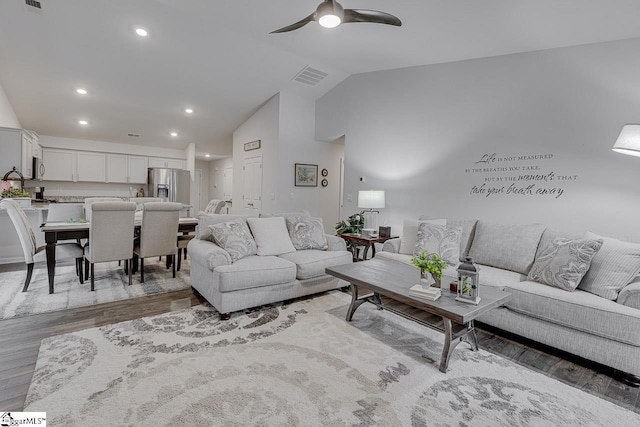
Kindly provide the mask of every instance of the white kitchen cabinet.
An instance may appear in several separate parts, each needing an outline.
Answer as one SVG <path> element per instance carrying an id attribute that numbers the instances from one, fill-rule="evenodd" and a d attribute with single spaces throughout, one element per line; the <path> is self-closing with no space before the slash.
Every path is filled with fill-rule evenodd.
<path id="1" fill-rule="evenodd" d="M 50 181 L 98 182 L 106 182 L 106 154 L 97 152 L 87 152 L 70 150 L 47 148 L 43 148 L 43 161 L 44 169 L 43 180 Z"/>
<path id="2" fill-rule="evenodd" d="M 27 180 L 32 178 L 33 174 L 32 165 L 33 167 L 33 157 L 37 157 L 39 154 L 38 135 L 36 133 L 20 129 L 8 128 L 4 128 L 0 127 L 0 146 L 2 150 L 0 157 L 0 176 L 9 171 L 15 167 Z"/>
<path id="3" fill-rule="evenodd" d="M 153 157 L 148 158 L 148 168 L 164 168 L 185 169 L 184 166 L 185 161 L 181 159 L 161 158 Z"/>
<path id="4" fill-rule="evenodd" d="M 119 154 L 107 154 L 107 182 L 114 183 L 134 183 L 145 184 L 147 181 L 147 158 L 140 156 L 131 156 Z"/>

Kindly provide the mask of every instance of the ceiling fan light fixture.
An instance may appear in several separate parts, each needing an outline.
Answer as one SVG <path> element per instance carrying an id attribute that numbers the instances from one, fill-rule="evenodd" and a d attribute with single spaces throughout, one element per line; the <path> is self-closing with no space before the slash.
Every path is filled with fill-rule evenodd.
<path id="1" fill-rule="evenodd" d="M 344 10 L 342 6 L 337 2 L 333 0 L 326 0 L 319 5 L 316 11 L 316 18 L 318 22 L 322 27 L 327 28 L 334 28 L 341 24 L 344 17 Z"/>

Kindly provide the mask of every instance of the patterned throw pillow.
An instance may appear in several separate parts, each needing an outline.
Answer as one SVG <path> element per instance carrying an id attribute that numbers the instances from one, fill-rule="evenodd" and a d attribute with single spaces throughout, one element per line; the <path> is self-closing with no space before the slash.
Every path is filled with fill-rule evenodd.
<path id="1" fill-rule="evenodd" d="M 575 240 L 558 238 L 553 243 L 544 249 L 536 259 L 528 275 L 528 279 L 541 283 L 560 288 L 561 289 L 572 292 L 577 288 L 580 282 L 589 269 L 592 259 L 602 246 L 604 240 L 581 239 Z"/>
<path id="2" fill-rule="evenodd" d="M 286 218 L 286 223 L 290 238 L 296 250 L 315 249 L 328 250 L 328 243 L 325 234 L 322 219 L 318 218 L 299 216 L 291 216 Z"/>
<path id="3" fill-rule="evenodd" d="M 424 250 L 428 253 L 436 253 L 449 265 L 454 266 L 459 264 L 460 248 L 462 229 L 458 227 L 445 226 L 433 224 L 426 222 L 420 222 L 418 229 L 418 233 L 413 255 L 416 256 Z"/>
<path id="4" fill-rule="evenodd" d="M 240 219 L 235 219 L 231 221 L 213 225 L 209 225 L 209 228 L 216 244 L 228 252 L 233 262 L 243 258 L 257 253 L 257 246 L 244 220 Z"/>

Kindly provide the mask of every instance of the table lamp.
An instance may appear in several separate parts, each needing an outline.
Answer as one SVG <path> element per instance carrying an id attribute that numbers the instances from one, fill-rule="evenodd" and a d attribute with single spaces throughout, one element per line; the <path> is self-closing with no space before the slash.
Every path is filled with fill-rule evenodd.
<path id="1" fill-rule="evenodd" d="M 378 230 L 377 217 L 379 213 L 379 209 L 385 208 L 385 192 L 376 190 L 368 190 L 366 191 L 359 191 L 358 196 L 358 209 L 365 209 L 365 227 L 363 230 L 364 233 L 370 235 L 376 235 Z"/>

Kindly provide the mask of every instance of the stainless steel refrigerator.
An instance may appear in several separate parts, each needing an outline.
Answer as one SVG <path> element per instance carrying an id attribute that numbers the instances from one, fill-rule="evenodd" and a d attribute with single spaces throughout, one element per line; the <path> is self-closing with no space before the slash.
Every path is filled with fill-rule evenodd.
<path id="1" fill-rule="evenodd" d="M 167 202 L 177 202 L 186 205 L 190 205 L 190 185 L 191 179 L 190 172 L 186 170 L 163 168 L 148 168 L 148 185 L 150 197 L 158 197 Z"/>

